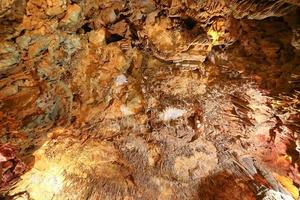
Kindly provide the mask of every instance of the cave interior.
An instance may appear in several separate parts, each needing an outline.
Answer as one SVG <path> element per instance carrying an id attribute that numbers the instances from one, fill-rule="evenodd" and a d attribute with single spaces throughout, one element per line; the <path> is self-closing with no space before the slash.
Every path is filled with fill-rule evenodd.
<path id="1" fill-rule="evenodd" d="M 25 200 L 228 200 L 299 200 L 300 174 L 300 0 L 0 0 L 0 199 Z"/>

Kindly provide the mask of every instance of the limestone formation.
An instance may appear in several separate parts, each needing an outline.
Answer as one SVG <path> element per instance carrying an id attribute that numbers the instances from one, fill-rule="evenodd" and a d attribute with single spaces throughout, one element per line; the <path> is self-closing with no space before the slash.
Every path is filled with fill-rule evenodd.
<path id="1" fill-rule="evenodd" d="M 201 199 L 205 200 L 216 199 L 250 200 L 259 199 L 298 199 L 300 183 L 300 89 L 300 0 L 67 0 L 1 0 L 0 6 L 0 198 L 9 199 L 59 200 L 68 199 L 121 199 L 134 200 L 143 199 L 180 200 Z"/>

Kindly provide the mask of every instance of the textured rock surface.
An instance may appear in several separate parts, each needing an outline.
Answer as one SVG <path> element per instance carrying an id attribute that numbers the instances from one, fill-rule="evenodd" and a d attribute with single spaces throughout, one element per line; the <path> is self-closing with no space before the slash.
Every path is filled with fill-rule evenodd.
<path id="1" fill-rule="evenodd" d="M 300 182 L 299 166 L 300 138 L 299 120 L 300 98 L 299 88 L 300 72 L 300 41 L 299 0 L 203 0 L 131 0 L 127 1 L 119 0 L 2 0 L 0 4 L 0 151 L 1 191 L 4 197 L 15 199 L 170 199 L 242 199 L 298 198 Z"/>

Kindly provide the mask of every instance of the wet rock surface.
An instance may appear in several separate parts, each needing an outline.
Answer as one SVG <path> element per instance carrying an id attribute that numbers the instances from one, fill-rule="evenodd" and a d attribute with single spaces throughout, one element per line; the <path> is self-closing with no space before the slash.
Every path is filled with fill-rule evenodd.
<path id="1" fill-rule="evenodd" d="M 225 199 L 297 199 L 299 195 L 300 178 L 299 169 L 300 159 L 299 117 L 300 101 L 299 84 L 300 76 L 299 1 L 285 0 L 206 1 L 160 0 L 127 1 L 119 0 L 42 0 L 2 0 L 0 6 L 0 180 L 3 198 L 20 199 Z"/>

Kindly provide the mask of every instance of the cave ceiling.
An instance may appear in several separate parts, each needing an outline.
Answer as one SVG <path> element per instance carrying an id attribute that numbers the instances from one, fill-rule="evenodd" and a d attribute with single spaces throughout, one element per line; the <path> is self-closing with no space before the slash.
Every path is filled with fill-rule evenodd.
<path id="1" fill-rule="evenodd" d="M 0 0 L 0 198 L 19 200 L 59 200 L 76 199 L 173 200 L 195 199 L 206 200 L 252 200 L 256 199 L 271 200 L 298 200 L 300 183 L 300 22 L 300 0 Z"/>

